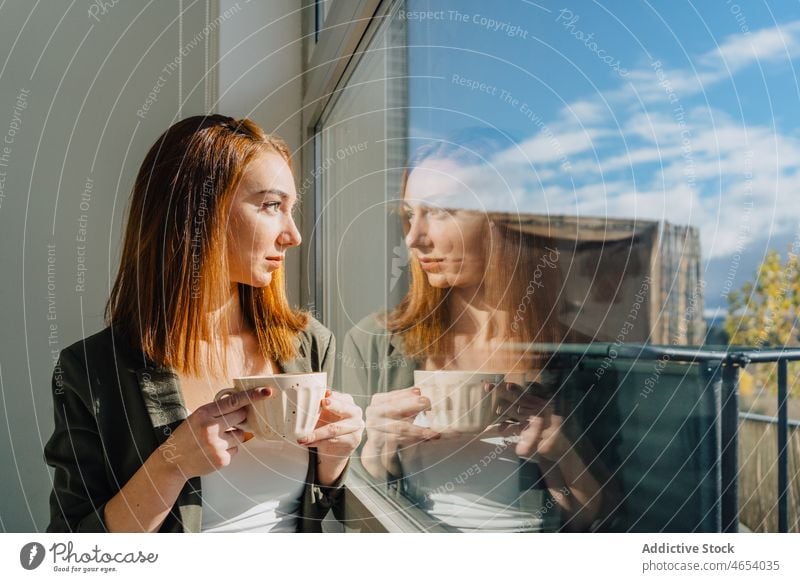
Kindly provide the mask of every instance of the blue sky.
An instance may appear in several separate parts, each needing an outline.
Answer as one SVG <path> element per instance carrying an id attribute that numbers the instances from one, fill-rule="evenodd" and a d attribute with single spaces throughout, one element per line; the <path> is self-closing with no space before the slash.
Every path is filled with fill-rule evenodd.
<path id="1" fill-rule="evenodd" d="M 488 125 L 513 134 L 514 142 L 493 161 L 513 197 L 513 205 L 527 212 L 661 220 L 698 227 L 701 237 L 707 313 L 725 304 L 723 288 L 735 288 L 751 276 L 767 249 L 786 250 L 800 227 L 800 150 L 798 114 L 800 83 L 793 61 L 800 52 L 800 7 L 795 3 L 726 2 L 588 2 L 440 2 L 411 0 L 407 6 L 412 137 L 442 136 L 457 128 Z M 509 205 L 509 197 L 499 195 L 485 203 L 500 209 Z M 418 11 L 434 11 L 424 21 Z M 733 266 L 733 281 L 726 281 Z"/>

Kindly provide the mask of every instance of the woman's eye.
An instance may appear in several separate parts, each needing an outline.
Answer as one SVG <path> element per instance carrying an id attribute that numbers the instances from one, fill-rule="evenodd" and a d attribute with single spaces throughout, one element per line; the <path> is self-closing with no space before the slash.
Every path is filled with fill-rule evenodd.
<path id="1" fill-rule="evenodd" d="M 266 210 L 269 212 L 277 212 L 280 207 L 281 203 L 279 202 L 266 202 L 261 205 L 262 209 Z"/>

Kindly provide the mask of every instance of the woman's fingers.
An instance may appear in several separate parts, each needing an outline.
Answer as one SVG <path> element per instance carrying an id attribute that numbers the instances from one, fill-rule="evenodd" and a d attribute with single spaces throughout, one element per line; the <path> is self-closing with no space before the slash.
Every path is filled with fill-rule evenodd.
<path id="1" fill-rule="evenodd" d="M 323 399 L 321 406 L 324 413 L 331 414 L 341 418 L 356 417 L 361 418 L 363 415 L 361 408 L 355 404 L 351 396 L 335 392 L 331 392 L 329 396 Z"/>
<path id="2" fill-rule="evenodd" d="M 505 419 L 516 421 L 522 421 L 532 416 L 547 416 L 553 413 L 550 406 L 540 403 L 521 400 L 514 401 L 503 401 L 498 404 L 496 411 L 502 421 Z"/>
<path id="3" fill-rule="evenodd" d="M 523 420 L 532 415 L 548 414 L 552 413 L 552 402 L 531 394 L 525 389 L 517 384 L 506 382 L 496 384 L 486 383 L 485 388 L 487 392 L 493 391 L 496 399 L 496 408 L 495 413 L 499 416 L 499 420 L 507 420 L 518 421 Z"/>
<path id="4" fill-rule="evenodd" d="M 543 437 L 543 434 L 549 425 L 549 419 L 541 416 L 534 416 L 529 419 L 527 427 L 520 433 L 518 442 L 516 448 L 516 454 L 521 457 L 530 457 L 536 454 Z"/>
<path id="5" fill-rule="evenodd" d="M 321 441 L 327 441 L 332 444 L 338 443 L 341 438 L 353 435 L 345 440 L 360 440 L 365 425 L 361 408 L 354 403 L 352 396 L 328 390 L 321 404 L 321 413 L 319 422 L 313 431 L 297 440 L 304 445 L 313 445 Z"/>
<path id="6" fill-rule="evenodd" d="M 416 387 L 406 389 L 393 391 L 386 393 L 380 393 L 373 396 L 370 405 L 367 409 L 367 413 L 378 414 L 389 416 L 393 418 L 405 418 L 411 416 L 415 416 L 420 412 L 430 409 L 431 403 L 427 397 L 423 396 L 420 389 Z"/>
<path id="7" fill-rule="evenodd" d="M 405 389 L 395 390 L 388 392 L 382 392 L 374 394 L 370 403 L 379 404 L 384 404 L 392 402 L 396 400 L 414 396 L 421 396 L 421 389 L 415 387 Z"/>
<path id="8" fill-rule="evenodd" d="M 247 409 L 243 407 L 221 416 L 217 417 L 215 420 L 221 424 L 223 428 L 235 427 L 244 422 L 247 418 Z"/>
<path id="9" fill-rule="evenodd" d="M 341 421 L 328 424 L 321 427 L 317 428 L 307 435 L 298 439 L 298 442 L 306 446 L 313 446 L 321 441 L 334 441 L 344 437 L 352 433 L 359 432 L 363 427 L 363 423 L 360 419 L 357 421 L 351 419 Z"/>
<path id="10" fill-rule="evenodd" d="M 253 402 L 271 397 L 272 391 L 269 387 L 259 387 L 245 391 L 232 393 L 204 406 L 206 407 L 213 417 L 220 417 L 247 406 Z"/>
<path id="11" fill-rule="evenodd" d="M 228 444 L 227 449 L 229 452 L 248 440 L 245 437 L 245 432 L 242 430 L 237 428 L 233 428 L 220 433 L 220 438 Z"/>
<path id="12" fill-rule="evenodd" d="M 572 445 L 563 432 L 562 418 L 556 414 L 547 416 L 537 416 L 531 417 L 526 427 L 520 434 L 520 439 L 515 451 L 519 456 L 530 458 L 535 455 L 556 462 L 568 452 Z"/>
<path id="13" fill-rule="evenodd" d="M 416 387 L 400 390 L 375 395 L 366 411 L 366 427 L 368 435 L 373 434 L 368 438 L 375 438 L 375 435 L 382 435 L 398 446 L 439 438 L 440 434 L 425 427 L 414 425 L 413 421 L 420 413 L 431 409 L 431 403 L 429 399 L 421 395 L 421 390 Z"/>
<path id="14" fill-rule="evenodd" d="M 417 417 L 418 413 L 431 409 L 431 402 L 427 397 L 411 394 L 403 398 L 378 404 L 373 404 L 368 407 L 366 413 L 367 418 L 376 417 L 383 417 L 397 420 Z"/>
<path id="15" fill-rule="evenodd" d="M 357 436 L 359 442 L 365 424 L 359 419 L 348 418 L 343 420 L 326 424 L 315 429 L 307 435 L 298 439 L 298 443 L 304 446 L 316 446 L 324 442 L 332 444 L 348 441 Z M 390 439 L 400 446 L 428 440 L 438 439 L 441 435 L 435 431 L 400 421 L 391 421 L 381 427 L 381 431 L 394 438 Z M 248 441 L 253 435 L 238 428 L 232 428 L 221 433 L 219 437 L 226 441 L 229 449 Z"/>
<path id="16" fill-rule="evenodd" d="M 397 441 L 401 443 L 419 442 L 419 441 L 435 439 L 441 437 L 440 433 L 434 431 L 428 428 L 415 425 L 407 421 L 387 420 L 379 424 L 374 424 L 369 427 L 392 437 Z"/>
<path id="17" fill-rule="evenodd" d="M 552 414 L 552 410 L 545 406 L 533 405 L 535 406 L 530 406 L 524 403 L 512 405 L 507 409 L 507 416 L 520 421 L 525 420 L 532 416 L 549 416 Z"/>

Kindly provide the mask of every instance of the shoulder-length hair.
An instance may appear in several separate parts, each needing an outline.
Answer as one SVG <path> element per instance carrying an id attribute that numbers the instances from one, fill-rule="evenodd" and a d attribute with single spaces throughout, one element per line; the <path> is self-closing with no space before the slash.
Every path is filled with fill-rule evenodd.
<path id="1" fill-rule="evenodd" d="M 286 143 L 279 137 L 267 134 L 250 120 L 211 115 L 190 117 L 174 124 L 161 135 L 146 155 L 133 186 L 119 270 L 105 310 L 106 322 L 118 330 L 149 359 L 182 373 L 198 376 L 203 370 L 227 374 L 224 351 L 218 348 L 227 340 L 227 330 L 213 330 L 209 315 L 232 292 L 228 272 L 226 236 L 231 202 L 248 164 L 263 153 L 277 153 L 291 166 L 291 156 Z M 296 355 L 296 336 L 307 324 L 309 314 L 290 308 L 285 292 L 284 271 L 282 267 L 273 274 L 270 284 L 261 289 L 238 283 L 239 299 L 246 323 L 255 332 L 262 355 L 273 360 L 288 360 Z M 217 349 L 201 350 L 202 341 Z"/>
<path id="2" fill-rule="evenodd" d="M 560 308 L 561 271 L 559 265 L 559 251 L 554 239 L 528 229 L 524 217 L 517 213 L 479 212 L 487 218 L 485 223 L 487 247 L 483 285 L 486 296 L 497 309 L 505 313 L 509 320 L 505 324 L 508 342 L 556 344 L 564 340 L 566 335 L 559 318 Z M 437 288 L 432 286 L 414 253 L 409 253 L 410 281 L 408 292 L 396 307 L 385 315 L 386 329 L 402 337 L 404 350 L 411 357 L 421 360 L 427 357 L 437 358 L 452 353 L 452 315 L 448 307 L 449 288 Z M 491 155 L 510 143 L 507 138 L 494 131 L 469 130 L 449 140 L 428 143 L 417 149 L 404 170 L 401 192 L 404 199 L 409 174 L 426 159 L 449 160 L 460 164 L 488 166 Z M 408 233 L 410 226 L 405 213 L 401 213 L 404 232 Z"/>

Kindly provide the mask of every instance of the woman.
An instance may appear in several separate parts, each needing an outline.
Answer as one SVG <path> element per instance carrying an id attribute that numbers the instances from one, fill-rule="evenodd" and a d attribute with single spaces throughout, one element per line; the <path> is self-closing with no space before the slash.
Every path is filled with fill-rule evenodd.
<path id="1" fill-rule="evenodd" d="M 339 497 L 348 457 L 362 439 L 363 415 L 350 396 L 328 391 L 316 429 L 296 444 L 263 442 L 235 427 L 246 419 L 249 402 L 270 397 L 269 388 L 259 388 L 214 401 L 215 395 L 236 377 L 280 373 L 333 372 L 335 348 L 333 335 L 308 314 L 289 308 L 284 288 L 284 253 L 302 241 L 292 216 L 297 200 L 289 151 L 282 139 L 266 134 L 251 121 L 216 115 L 191 117 L 174 124 L 151 146 L 134 184 L 119 272 L 106 308 L 107 328 L 62 351 L 54 379 L 55 429 L 45 448 L 46 461 L 55 469 L 48 531 L 320 531 L 320 520 Z"/>
<path id="2" fill-rule="evenodd" d="M 559 250 L 553 240 L 529 229 L 521 214 L 486 211 L 507 185 L 488 162 L 503 146 L 496 133 L 481 132 L 423 146 L 410 162 L 404 182 L 403 199 L 405 240 L 410 252 L 410 290 L 400 304 L 385 316 L 370 316 L 347 333 L 344 362 L 365 361 L 367 366 L 345 366 L 346 385 L 361 388 L 356 400 L 366 408 L 367 438 L 360 459 L 373 478 L 400 480 L 408 495 L 442 522 L 463 531 L 537 531 L 560 528 L 584 530 L 598 517 L 603 500 L 602 486 L 587 467 L 585 443 L 575 446 L 580 432 L 564 393 L 556 395 L 559 373 L 541 356 L 526 349 L 531 344 L 558 344 L 568 335 L 559 321 Z M 413 370 L 503 371 L 528 381 L 493 386 L 502 416 L 481 434 L 443 437 L 426 425 L 424 413 L 432 404 L 414 384 Z"/>

